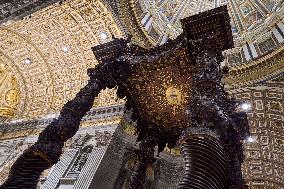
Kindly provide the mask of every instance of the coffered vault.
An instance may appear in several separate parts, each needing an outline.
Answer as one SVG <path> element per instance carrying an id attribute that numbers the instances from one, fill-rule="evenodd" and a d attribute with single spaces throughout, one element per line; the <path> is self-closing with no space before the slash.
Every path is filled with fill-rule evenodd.
<path id="1" fill-rule="evenodd" d="M 112 36 L 118 37 L 123 37 L 123 33 L 114 20 L 112 14 L 101 1 L 84 1 L 68 1 L 61 5 L 57 3 L 32 14 L 31 18 L 26 18 L 22 20 L 7 22 L 0 27 L 0 63 L 2 68 L 13 77 L 14 83 L 17 83 L 17 87 L 8 87 L 4 84 L 9 81 L 1 81 L 0 94 L 6 94 L 8 90 L 13 89 L 14 91 L 15 101 L 12 107 L 5 103 L 11 95 L 2 97 L 5 102 L 1 103 L 1 116 L 6 117 L 13 117 L 13 119 L 30 119 L 50 114 L 58 111 L 67 100 L 73 97 L 76 92 L 84 85 L 87 79 L 86 72 L 87 68 L 94 67 L 97 63 L 91 51 L 91 47 L 111 40 Z M 120 103 L 115 101 L 115 96 L 113 91 L 108 90 L 103 92 L 95 103 L 96 106 L 105 106 Z"/>

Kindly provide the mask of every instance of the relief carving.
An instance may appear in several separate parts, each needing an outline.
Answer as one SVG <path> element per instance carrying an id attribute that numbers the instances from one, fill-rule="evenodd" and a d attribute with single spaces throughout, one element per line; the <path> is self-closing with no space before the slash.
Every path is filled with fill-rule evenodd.
<path id="1" fill-rule="evenodd" d="M 0 59 L 0 120 L 4 121 L 6 117 L 7 118 L 10 118 L 15 116 L 15 115 L 20 98 L 20 94 L 18 84 L 15 77 L 14 77 L 12 72 L 9 69 L 2 61 L 2 59 Z"/>

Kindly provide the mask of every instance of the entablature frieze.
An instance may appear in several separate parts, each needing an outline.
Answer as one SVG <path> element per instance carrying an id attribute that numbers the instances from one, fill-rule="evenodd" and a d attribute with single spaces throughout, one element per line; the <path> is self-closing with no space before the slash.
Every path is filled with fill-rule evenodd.
<path id="1" fill-rule="evenodd" d="M 52 114 L 54 115 L 45 116 L 44 118 L 36 120 L 16 120 L 0 124 L 0 140 L 30 136 L 31 135 L 38 135 L 47 125 L 51 123 L 52 120 L 58 116 L 58 114 Z M 122 117 L 124 112 L 124 104 L 120 105 L 106 107 L 94 108 L 82 119 L 80 127 L 83 128 L 98 126 L 111 125 L 120 123 Z"/>
<path id="2" fill-rule="evenodd" d="M 245 64 L 236 65 L 236 66 L 230 68 L 229 74 L 223 79 L 223 83 L 227 84 L 227 88 L 237 88 L 240 86 L 251 86 L 256 85 L 260 83 L 264 83 L 272 79 L 279 77 L 284 71 L 284 46 L 282 46 L 276 50 L 258 59 L 254 60 L 253 60 Z"/>

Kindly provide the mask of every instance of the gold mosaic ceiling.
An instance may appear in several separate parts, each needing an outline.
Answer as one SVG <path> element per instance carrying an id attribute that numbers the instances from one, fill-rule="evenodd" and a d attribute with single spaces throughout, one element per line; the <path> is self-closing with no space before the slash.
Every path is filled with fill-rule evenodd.
<path id="1" fill-rule="evenodd" d="M 10 22 L 0 26 L 0 121 L 8 117 L 15 119 L 31 119 L 58 112 L 65 102 L 75 95 L 86 82 L 88 78 L 86 72 L 87 68 L 94 67 L 97 63 L 91 49 L 91 47 L 111 40 L 111 35 L 122 38 L 123 34 L 116 23 L 112 14 L 102 2 L 97 0 L 70 0 L 65 2 L 61 5 L 55 4 L 39 11 L 31 15 L 31 18 L 24 18 L 23 20 Z M 96 106 L 105 106 L 120 103 L 116 101 L 115 92 L 110 90 L 105 90 L 95 102 Z"/>

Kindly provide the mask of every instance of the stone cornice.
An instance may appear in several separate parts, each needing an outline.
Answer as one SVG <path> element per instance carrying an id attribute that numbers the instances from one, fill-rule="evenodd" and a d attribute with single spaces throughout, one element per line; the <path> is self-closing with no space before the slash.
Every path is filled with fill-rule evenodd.
<path id="1" fill-rule="evenodd" d="M 222 81 L 227 85 L 232 87 L 235 86 L 250 86 L 271 79 L 280 75 L 284 72 L 284 46 L 280 46 L 279 48 L 264 56 L 255 60 L 248 62 L 244 64 L 236 65 L 235 67 L 231 67 L 230 70 L 229 75 Z"/>
<path id="2" fill-rule="evenodd" d="M 16 122 L 10 122 L 2 124 L 0 124 L 0 140 L 8 139 L 13 138 L 23 137 L 31 135 L 37 135 L 52 121 L 54 117 L 52 118 L 46 118 L 39 120 L 20 121 Z M 97 126 L 110 125 L 119 123 L 123 115 L 124 111 L 124 105 L 118 105 L 114 106 L 99 108 L 95 108 L 93 109 L 82 119 L 80 128 L 83 128 Z"/>

